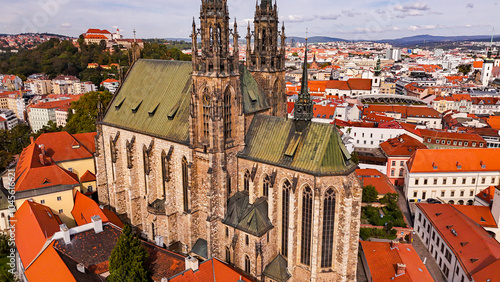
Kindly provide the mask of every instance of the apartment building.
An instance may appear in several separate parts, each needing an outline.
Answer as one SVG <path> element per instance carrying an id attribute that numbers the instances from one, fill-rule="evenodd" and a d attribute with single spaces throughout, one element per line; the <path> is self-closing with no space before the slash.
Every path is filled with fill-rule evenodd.
<path id="1" fill-rule="evenodd" d="M 500 149 L 493 149 L 486 148 L 482 149 L 446 149 L 418 150 L 410 159 L 405 170 L 404 191 L 406 198 L 409 202 L 419 202 L 427 200 L 429 198 L 436 198 L 446 203 L 463 205 L 465 204 L 472 205 L 476 194 L 492 185 L 498 185 L 500 176 Z"/>
<path id="2" fill-rule="evenodd" d="M 473 220 L 466 216 L 452 205 L 442 204 L 427 204 L 417 203 L 415 213 L 414 229 L 437 263 L 446 280 L 450 282 L 479 281 L 495 281 L 500 275 L 500 244 L 482 227 Z"/>

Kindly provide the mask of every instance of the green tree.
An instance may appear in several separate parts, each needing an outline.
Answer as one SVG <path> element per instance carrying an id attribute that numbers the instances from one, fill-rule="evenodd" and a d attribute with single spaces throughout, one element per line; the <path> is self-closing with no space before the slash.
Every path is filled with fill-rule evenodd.
<path id="1" fill-rule="evenodd" d="M 464 75 L 468 75 L 466 74 L 470 73 L 471 69 L 471 64 L 466 64 L 468 65 L 460 65 L 457 67 L 458 71 Z"/>
<path id="2" fill-rule="evenodd" d="M 48 121 L 47 125 L 44 126 L 34 134 L 33 135 L 34 139 L 38 138 L 41 134 L 48 133 L 59 132 L 63 130 L 63 127 L 61 126 L 57 126 L 57 124 L 56 123 L 52 121 Z"/>
<path id="3" fill-rule="evenodd" d="M 293 52 L 292 55 L 292 56 L 297 57 L 299 56 L 297 52 Z"/>
<path id="4" fill-rule="evenodd" d="M 368 203 L 376 201 L 378 197 L 378 192 L 375 187 L 371 185 L 368 185 L 363 187 L 362 198 L 362 202 L 364 202 Z"/>
<path id="5" fill-rule="evenodd" d="M 116 281 L 150 281 L 146 265 L 146 262 L 149 256 L 148 252 L 146 250 L 142 245 L 140 239 L 133 235 L 131 227 L 129 225 L 125 225 L 121 235 L 112 251 L 109 261 L 109 267 L 110 275 L 108 276 L 107 281 L 115 282 Z"/>
<path id="6" fill-rule="evenodd" d="M 105 109 L 110 101 L 113 95 L 108 91 L 101 92 L 90 92 L 83 95 L 79 100 L 72 103 L 68 116 L 67 124 L 66 125 L 65 130 L 71 134 L 80 133 L 92 132 L 96 130 L 96 125 L 98 106 L 99 102 L 102 103 L 103 109 Z"/>
<path id="7" fill-rule="evenodd" d="M 359 158 L 357 152 L 353 151 L 353 153 L 351 155 L 351 162 L 352 160 L 355 164 L 359 164 Z"/>
<path id="8" fill-rule="evenodd" d="M 102 49 L 100 50 L 105 50 L 107 45 L 107 44 L 105 40 L 100 40 L 99 45 L 99 47 Z"/>

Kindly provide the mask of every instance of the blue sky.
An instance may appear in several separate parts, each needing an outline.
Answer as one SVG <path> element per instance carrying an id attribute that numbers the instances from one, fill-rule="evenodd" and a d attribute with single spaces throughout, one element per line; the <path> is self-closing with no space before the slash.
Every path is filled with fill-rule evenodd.
<path id="1" fill-rule="evenodd" d="M 306 26 L 310 35 L 337 37 L 354 40 L 361 39 L 389 39 L 423 34 L 440 35 L 490 35 L 495 27 L 495 34 L 500 34 L 500 27 L 498 23 L 498 13 L 500 9 L 500 0 L 478 1 L 467 0 L 441 1 L 387 1 L 367 0 L 345 1 L 323 0 L 278 0 L 278 4 L 280 20 L 285 22 L 286 35 L 304 36 Z M 114 30 L 118 27 L 126 37 L 132 37 L 132 31 L 136 28 L 138 38 L 189 38 L 193 15 L 198 19 L 201 0 L 150 0 L 146 1 L 130 0 L 26 0 L 13 1 L 0 0 L 0 33 L 45 32 L 77 36 L 90 28 Z M 228 0 L 231 22 L 236 17 L 239 26 L 240 36 L 244 38 L 247 22 L 252 20 L 256 2 L 245 0 Z"/>

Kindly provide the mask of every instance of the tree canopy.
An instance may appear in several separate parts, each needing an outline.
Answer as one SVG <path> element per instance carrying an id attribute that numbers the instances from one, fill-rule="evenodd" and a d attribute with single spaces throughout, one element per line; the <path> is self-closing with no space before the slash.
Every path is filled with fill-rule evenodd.
<path id="1" fill-rule="evenodd" d="M 117 77 L 118 72 L 116 68 L 107 70 L 99 68 L 89 69 L 87 67 L 89 63 L 96 63 L 100 65 L 109 65 L 115 63 L 125 68 L 129 65 L 129 54 L 127 50 L 122 51 L 120 48 L 107 49 L 104 41 L 97 44 L 88 44 L 84 43 L 84 39 L 81 37 L 76 41 L 80 44 L 78 49 L 71 41 L 65 40 L 61 41 L 57 38 L 53 38 L 45 42 L 30 50 L 20 50 L 19 53 L 0 53 L 0 73 L 12 74 L 20 76 L 24 80 L 30 75 L 36 73 L 42 73 L 47 74 L 49 78 L 53 78 L 61 74 L 75 76 L 84 81 L 91 81 L 97 85 L 108 77 Z M 191 60 L 191 56 L 182 53 L 179 49 L 159 43 L 151 43 L 145 42 L 142 52 L 142 58 L 159 59 Z"/>
<path id="2" fill-rule="evenodd" d="M 106 108 L 113 96 L 109 91 L 105 90 L 105 91 L 90 92 L 83 95 L 79 100 L 72 102 L 71 107 L 69 111 L 67 122 L 65 130 L 71 134 L 92 132 L 96 131 L 96 126 L 98 107 L 99 103 L 103 104 L 102 105 L 102 109 Z"/>
<path id="3" fill-rule="evenodd" d="M 362 196 L 362 202 L 366 202 L 368 203 L 376 201 L 378 197 L 378 193 L 377 189 L 374 186 L 370 185 L 366 185 L 368 186 L 363 187 Z"/>
<path id="4" fill-rule="evenodd" d="M 109 268 L 110 274 L 106 280 L 111 282 L 136 281 L 150 281 L 149 275 L 147 269 L 146 264 L 149 254 L 142 245 L 140 239 L 133 235 L 131 227 L 129 225 L 125 225 L 121 235 L 114 248 L 109 259 Z"/>

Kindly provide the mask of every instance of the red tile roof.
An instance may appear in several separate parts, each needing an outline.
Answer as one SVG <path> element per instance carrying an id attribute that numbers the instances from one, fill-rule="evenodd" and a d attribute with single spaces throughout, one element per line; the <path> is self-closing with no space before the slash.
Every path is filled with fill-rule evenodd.
<path id="1" fill-rule="evenodd" d="M 500 277 L 500 259 L 497 259 L 497 260 L 481 270 L 472 275 L 474 281 L 495 281 L 496 278 Z"/>
<path id="2" fill-rule="evenodd" d="M 483 67 L 483 61 L 474 61 L 473 64 L 473 68 L 475 68 L 479 69 Z"/>
<path id="3" fill-rule="evenodd" d="M 15 242 L 24 267 L 27 267 L 36 257 L 45 243 L 47 239 L 51 237 L 54 233 L 60 230 L 59 226 L 62 222 L 58 216 L 54 214 L 50 208 L 44 205 L 29 201 L 24 201 L 11 220 L 11 224 L 15 226 Z"/>
<path id="4" fill-rule="evenodd" d="M 80 177 L 80 182 L 83 183 L 87 182 L 96 181 L 96 177 L 95 174 L 94 174 L 88 170 L 82 175 L 81 179 Z"/>
<path id="5" fill-rule="evenodd" d="M 497 225 L 493 217 L 491 212 L 490 207 L 486 206 L 466 205 L 454 205 L 454 209 L 455 208 L 474 221 L 478 224 L 484 227 L 490 227 L 497 228 Z"/>
<path id="6" fill-rule="evenodd" d="M 500 162 L 497 161 L 500 159 L 500 149 L 486 148 L 468 149 L 443 149 L 419 150 L 409 159 L 408 166 L 410 173 L 437 172 L 453 172 L 500 171 Z"/>
<path id="7" fill-rule="evenodd" d="M 241 272 L 233 268 L 224 262 L 221 261 L 216 258 L 213 258 L 200 263 L 198 271 L 194 272 L 190 269 L 183 272 L 168 280 L 174 282 L 180 281 L 199 282 L 207 282 L 230 281 L 238 281 L 239 278 L 243 281 L 250 282 L 255 281 L 248 277 Z"/>
<path id="8" fill-rule="evenodd" d="M 375 169 L 356 169 L 356 173 L 363 184 L 363 186 L 371 185 L 376 188 L 379 195 L 384 195 L 388 193 L 396 193 L 394 187 L 386 175 L 382 173 Z"/>
<path id="9" fill-rule="evenodd" d="M 335 109 L 336 109 L 335 105 L 328 105 L 324 106 L 322 105 L 316 104 L 314 105 L 313 106 L 313 117 L 316 118 L 320 118 L 333 119 L 335 114 Z"/>
<path id="10" fill-rule="evenodd" d="M 469 277 L 496 261 L 500 258 L 500 243 L 488 234 L 485 229 L 480 226 L 462 213 L 452 205 L 444 204 L 427 204 L 417 203 L 416 205 L 425 215 L 443 239 L 454 253 L 465 272 Z M 451 228 L 457 233 L 457 237 L 452 233 Z"/>
<path id="11" fill-rule="evenodd" d="M 496 187 L 492 186 L 489 186 L 489 187 L 483 190 L 476 195 L 476 196 L 484 201 L 489 204 L 491 203 L 494 197 Z"/>
<path id="12" fill-rule="evenodd" d="M 425 129 L 419 129 L 420 132 L 422 137 L 424 137 L 424 142 L 426 142 L 426 138 L 431 137 L 431 138 L 435 138 L 451 140 L 473 141 L 484 143 L 486 143 L 486 142 L 480 135 L 473 133 L 465 133 L 453 132 L 441 131 Z"/>
<path id="13" fill-rule="evenodd" d="M 79 185 L 79 183 L 77 175 L 62 168 L 54 164 L 51 158 L 46 156 L 44 158 L 41 148 L 35 143 L 33 143 L 24 149 L 20 156 L 16 169 L 16 175 L 17 177 L 15 187 L 16 192 L 59 185 Z M 44 164 L 40 163 L 41 159 L 44 159 Z"/>
<path id="14" fill-rule="evenodd" d="M 101 217 L 102 222 L 110 222 L 121 228 L 123 227 L 123 224 L 118 218 L 115 214 L 108 210 L 105 213 L 104 209 L 101 209 L 97 203 L 88 197 L 77 191 L 75 195 L 74 204 L 73 210 L 71 212 L 78 226 L 79 225 L 83 225 L 92 222 L 90 217 L 97 215 Z"/>
<path id="15" fill-rule="evenodd" d="M 378 123 L 393 121 L 394 119 L 394 118 L 382 115 L 375 114 L 371 114 L 371 113 L 362 118 L 364 119 L 362 120 L 373 122 L 380 122 Z"/>
<path id="16" fill-rule="evenodd" d="M 95 149 L 94 137 L 96 133 L 87 133 L 74 136 L 65 131 L 49 133 L 42 134 L 36 139 L 36 143 L 40 145 L 43 144 L 45 147 L 48 155 L 56 162 L 82 159 L 93 158 L 93 152 Z M 93 151 L 89 150 L 87 147 L 92 147 Z"/>
<path id="17" fill-rule="evenodd" d="M 33 263 L 25 272 L 26 278 L 31 282 L 36 282 L 38 281 L 43 282 L 47 281 L 49 276 L 51 281 L 76 281 L 76 280 L 57 252 L 54 248 L 54 242 L 51 242 L 50 244 L 40 255 Z"/>
<path id="18" fill-rule="evenodd" d="M 391 243 L 381 242 L 361 241 L 360 243 L 368 265 L 372 277 L 372 281 L 376 282 L 379 281 L 433 281 L 433 279 L 417 253 L 411 244 L 405 244 L 399 243 L 396 248 L 391 248 Z M 405 264 L 405 274 L 396 277 L 397 264 Z"/>
<path id="19" fill-rule="evenodd" d="M 91 33 L 104 34 L 111 34 L 108 30 L 92 29 L 88 29 L 87 33 L 86 31 L 87 34 Z"/>
<path id="20" fill-rule="evenodd" d="M 409 157 L 414 154 L 416 150 L 421 149 L 428 149 L 425 145 L 416 139 L 406 134 L 401 135 L 395 138 L 389 139 L 387 141 L 380 144 L 380 147 L 388 157 L 393 157 L 400 156 Z"/>

